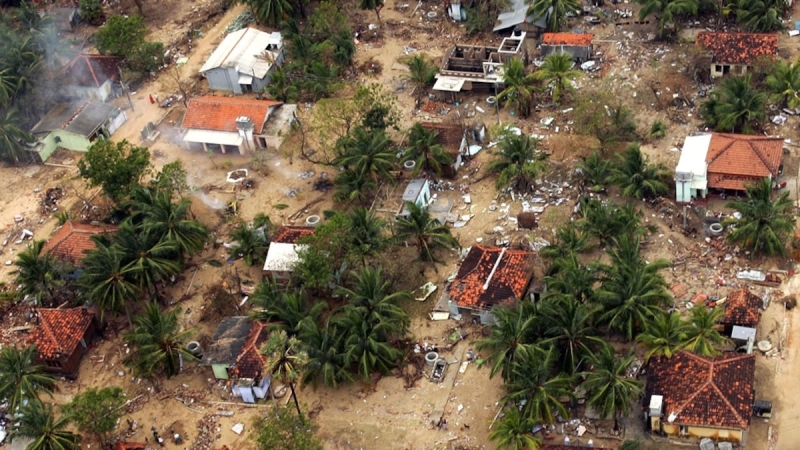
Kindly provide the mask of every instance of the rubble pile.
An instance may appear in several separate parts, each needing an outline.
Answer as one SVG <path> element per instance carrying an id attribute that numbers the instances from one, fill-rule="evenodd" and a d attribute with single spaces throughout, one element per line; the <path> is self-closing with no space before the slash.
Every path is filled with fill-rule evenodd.
<path id="1" fill-rule="evenodd" d="M 216 448 L 214 444 L 219 434 L 218 429 L 218 417 L 213 414 L 209 414 L 200 419 L 197 424 L 198 435 L 192 443 L 190 450 L 213 450 Z"/>

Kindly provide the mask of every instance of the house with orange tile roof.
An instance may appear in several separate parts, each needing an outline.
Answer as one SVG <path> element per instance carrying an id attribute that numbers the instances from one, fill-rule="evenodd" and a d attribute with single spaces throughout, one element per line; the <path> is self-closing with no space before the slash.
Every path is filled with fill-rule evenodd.
<path id="1" fill-rule="evenodd" d="M 77 375 L 81 359 L 88 350 L 96 335 L 98 328 L 94 311 L 83 307 L 62 309 L 50 309 L 40 308 L 36 310 L 38 324 L 31 335 L 29 343 L 36 346 L 35 362 L 45 367 L 45 371 L 63 375 L 73 380 Z"/>
<path id="2" fill-rule="evenodd" d="M 779 138 L 754 135 L 744 135 L 721 133 L 694 133 L 685 139 L 681 155 L 676 170 L 675 180 L 676 184 L 676 201 L 680 203 L 689 203 L 694 199 L 705 198 L 710 190 L 727 191 L 744 191 L 747 185 L 757 182 L 764 178 L 768 178 L 775 182 L 781 169 L 783 152 L 783 140 Z"/>
<path id="3" fill-rule="evenodd" d="M 730 74 L 735 76 L 744 75 L 755 62 L 764 58 L 773 59 L 777 56 L 778 34 L 725 32 L 699 32 L 696 38 L 696 44 L 707 51 L 711 58 L 710 75 L 715 78 Z"/>
<path id="4" fill-rule="evenodd" d="M 510 306 L 525 298 L 534 273 L 537 254 L 531 251 L 487 246 L 477 244 L 472 246 L 463 260 L 455 278 L 445 292 L 445 300 L 451 315 L 460 315 L 469 314 L 474 317 L 478 317 L 483 324 L 490 324 L 494 321 L 491 311 L 494 307 L 503 305 Z"/>
<path id="5" fill-rule="evenodd" d="M 69 96 L 104 102 L 112 95 L 114 86 L 120 75 L 120 67 L 123 61 L 121 57 L 106 55 L 97 55 L 81 53 L 71 60 L 59 73 L 63 81 L 62 92 Z"/>
<path id="6" fill-rule="evenodd" d="M 591 59 L 593 54 L 593 35 L 586 33 L 569 33 L 561 32 L 559 33 L 544 33 L 541 44 L 541 56 L 545 57 L 553 53 L 560 53 L 572 55 L 573 61 L 580 64 Z"/>
<path id="7" fill-rule="evenodd" d="M 739 327 L 756 328 L 760 320 L 763 303 L 763 299 L 752 293 L 747 288 L 743 288 L 729 293 L 724 303 L 725 314 L 719 323 L 723 325 L 725 334 L 730 336 L 734 327 Z"/>
<path id="8" fill-rule="evenodd" d="M 104 234 L 113 234 L 118 228 L 117 226 L 105 224 L 94 225 L 75 221 L 66 221 L 47 242 L 43 248 L 43 252 L 48 253 L 58 259 L 69 263 L 75 266 L 80 266 L 81 261 L 85 256 L 87 251 L 94 249 L 95 245 L 92 236 Z"/>
<path id="9" fill-rule="evenodd" d="M 280 285 L 287 285 L 293 271 L 293 266 L 300 260 L 298 251 L 306 247 L 304 244 L 299 244 L 298 241 L 307 236 L 314 234 L 316 228 L 310 227 L 288 226 L 283 226 L 276 231 L 272 238 L 269 246 L 263 269 L 265 275 L 271 277 Z"/>
<path id="10" fill-rule="evenodd" d="M 269 83 L 271 75 L 284 61 L 284 43 L 280 32 L 266 32 L 253 28 L 244 28 L 227 35 L 200 69 L 200 73 L 207 78 L 211 90 L 231 91 L 235 94 L 240 94 L 248 92 L 262 92 Z"/>
<path id="11" fill-rule="evenodd" d="M 755 379 L 755 355 L 729 352 L 716 357 L 702 357 L 686 351 L 680 351 L 671 358 L 652 359 L 649 364 L 644 403 L 648 431 L 672 438 L 695 441 L 708 437 L 718 441 L 725 441 L 745 446 L 755 399 L 754 383 Z"/>
<path id="12" fill-rule="evenodd" d="M 279 148 L 288 132 L 290 125 L 297 120 L 296 106 L 274 101 L 226 97 L 204 96 L 189 99 L 186 112 L 181 127 L 184 141 L 190 149 L 200 148 L 205 151 L 240 154 L 252 154 L 261 149 L 275 149 Z"/>

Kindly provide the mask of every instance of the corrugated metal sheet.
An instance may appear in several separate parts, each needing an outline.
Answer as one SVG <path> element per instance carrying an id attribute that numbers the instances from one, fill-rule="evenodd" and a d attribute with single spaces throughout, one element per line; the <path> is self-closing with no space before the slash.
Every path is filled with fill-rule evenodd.
<path id="1" fill-rule="evenodd" d="M 247 28 L 229 34 L 211 55 L 200 70 L 201 73 L 215 68 L 224 67 L 229 68 L 234 67 L 240 73 L 249 75 L 259 78 L 264 78 L 270 68 L 278 57 L 278 53 L 283 46 L 282 35 L 278 32 L 267 33 L 251 28 Z M 271 45 L 275 47 L 273 51 L 266 50 Z"/>

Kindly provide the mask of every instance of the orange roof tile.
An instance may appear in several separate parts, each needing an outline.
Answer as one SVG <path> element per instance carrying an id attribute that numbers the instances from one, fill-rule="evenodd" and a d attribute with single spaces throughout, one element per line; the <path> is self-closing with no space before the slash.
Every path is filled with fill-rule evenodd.
<path id="1" fill-rule="evenodd" d="M 148 447 L 146 443 L 137 443 L 119 442 L 115 445 L 114 450 L 146 450 Z"/>
<path id="2" fill-rule="evenodd" d="M 462 141 L 464 136 L 464 131 L 461 126 L 454 124 L 450 124 L 427 122 L 421 122 L 420 124 L 423 128 L 437 132 L 436 142 L 443 147 L 446 152 L 458 152 L 461 148 Z"/>
<path id="3" fill-rule="evenodd" d="M 699 32 L 696 41 L 698 45 L 703 47 L 712 53 L 713 58 L 712 62 L 719 64 L 739 64 L 749 65 L 761 56 L 777 56 L 777 46 L 778 38 L 777 34 L 744 33 Z"/>
<path id="4" fill-rule="evenodd" d="M 244 344 L 231 369 L 232 374 L 241 378 L 258 378 L 262 376 L 266 360 L 259 350 L 269 336 L 269 331 L 267 325 L 261 322 L 255 322 L 249 332 Z"/>
<path id="5" fill-rule="evenodd" d="M 94 313 L 85 307 L 65 309 L 38 309 L 39 325 L 31 335 L 30 342 L 36 345 L 38 354 L 41 359 L 54 360 L 69 357 L 75 350 L 82 340 L 87 329 L 91 324 L 94 318 Z"/>
<path id="6" fill-rule="evenodd" d="M 87 251 L 95 248 L 95 243 L 91 240 L 91 236 L 103 233 L 112 233 L 116 231 L 118 227 L 111 225 L 94 225 L 71 221 L 67 221 L 45 245 L 43 251 L 48 252 L 55 257 L 69 261 L 74 264 L 79 264 L 80 260 L 84 258 Z"/>
<path id="7" fill-rule="evenodd" d="M 695 425 L 731 429 L 741 429 L 745 430 L 749 428 L 754 398 L 755 354 L 725 353 L 721 356 L 712 358 L 699 356 L 682 350 L 671 358 L 661 358 L 650 361 L 645 399 L 647 403 L 652 395 L 663 395 L 663 421 L 674 414 L 673 423 L 681 425 Z"/>
<path id="8" fill-rule="evenodd" d="M 283 104 L 281 102 L 243 98 L 237 98 L 210 96 L 190 98 L 181 128 L 186 129 L 199 129 L 219 131 L 237 131 L 236 118 L 245 116 L 251 119 L 254 125 L 254 132 L 257 134 L 261 133 L 268 116 L 270 107 Z"/>
<path id="9" fill-rule="evenodd" d="M 544 33 L 542 41 L 542 44 L 547 45 L 562 45 L 585 46 L 591 45 L 593 40 L 593 35 L 585 33 Z"/>
<path id="10" fill-rule="evenodd" d="M 479 245 L 474 245 L 465 258 L 456 276 L 449 289 L 450 298 L 461 307 L 480 309 L 487 309 L 498 304 L 515 301 L 523 296 L 533 274 L 536 257 L 536 253 L 522 250 L 515 250 L 498 247 L 486 247 Z"/>
<path id="11" fill-rule="evenodd" d="M 710 188 L 744 190 L 746 184 L 765 177 L 776 178 L 783 152 L 783 141 L 779 138 L 745 135 L 713 133 L 706 158 L 708 165 L 708 184 Z"/>
<path id="12" fill-rule="evenodd" d="M 94 55 L 81 53 L 68 63 L 59 73 L 69 78 L 66 84 L 74 84 L 79 86 L 94 87 L 99 87 L 108 80 L 117 80 L 119 77 L 119 67 L 123 60 L 121 57 L 106 55 Z"/>
<path id="13" fill-rule="evenodd" d="M 761 309 L 763 302 L 761 298 L 753 294 L 748 289 L 740 289 L 729 294 L 725 302 L 725 315 L 720 323 L 749 327 L 754 327 L 759 323 L 761 315 Z"/>
<path id="14" fill-rule="evenodd" d="M 271 242 L 293 244 L 303 237 L 313 235 L 316 229 L 311 227 L 289 226 L 282 226 L 277 231 L 271 240 Z"/>

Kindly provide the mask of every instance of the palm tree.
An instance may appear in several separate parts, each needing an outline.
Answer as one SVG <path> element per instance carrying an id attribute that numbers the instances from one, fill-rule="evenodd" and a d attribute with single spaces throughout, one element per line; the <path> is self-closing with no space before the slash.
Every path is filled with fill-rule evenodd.
<path id="1" fill-rule="evenodd" d="M 385 246 L 386 242 L 383 236 L 383 230 L 386 226 L 386 222 L 375 215 L 374 211 L 363 207 L 359 207 L 354 209 L 348 213 L 348 217 L 350 224 L 349 237 L 350 247 L 359 253 L 362 257 L 362 264 L 366 267 L 366 261 L 364 256 L 380 250 Z"/>
<path id="2" fill-rule="evenodd" d="M 675 312 L 667 313 L 660 310 L 653 319 L 645 324 L 643 332 L 636 337 L 636 341 L 648 348 L 645 358 L 648 360 L 653 357 L 662 357 L 671 358 L 686 343 L 689 326 L 681 317 L 679 313 Z"/>
<path id="3" fill-rule="evenodd" d="M 416 243 L 421 259 L 425 261 L 437 261 L 433 253 L 436 248 L 460 248 L 458 241 L 451 233 L 450 229 L 440 223 L 438 219 L 431 217 L 427 207 L 423 207 L 411 202 L 406 202 L 409 213 L 408 217 L 401 217 L 396 220 L 395 225 L 395 233 L 397 238 L 402 241 L 411 239 Z"/>
<path id="4" fill-rule="evenodd" d="M 252 266 L 254 259 L 260 261 L 266 256 L 267 250 L 269 244 L 264 231 L 257 228 L 246 223 L 241 223 L 231 231 L 230 237 L 235 243 L 231 250 L 233 255 L 242 257 L 248 266 Z"/>
<path id="5" fill-rule="evenodd" d="M 620 187 L 624 196 L 637 199 L 644 198 L 651 198 L 669 191 L 664 181 L 668 175 L 668 171 L 662 164 L 649 164 L 647 159 L 642 153 L 638 144 L 632 144 L 617 159 L 618 164 L 612 169 L 612 174 L 609 180 Z"/>
<path id="6" fill-rule="evenodd" d="M 134 328 L 124 333 L 123 337 L 126 343 L 134 349 L 125 362 L 133 367 L 140 376 L 149 377 L 162 374 L 169 378 L 180 373 L 184 361 L 197 359 L 184 346 L 196 329 L 188 329 L 182 330 L 178 320 L 179 307 L 162 313 L 157 303 L 147 302 L 144 314 L 136 317 Z"/>
<path id="7" fill-rule="evenodd" d="M 668 30 L 675 30 L 678 20 L 678 16 L 686 15 L 691 16 L 696 16 L 699 8 L 699 0 L 637 0 L 637 2 L 643 5 L 639 14 L 639 20 L 642 21 L 649 15 L 655 15 L 658 21 L 659 37 L 662 38 L 666 36 Z"/>
<path id="8" fill-rule="evenodd" d="M 545 294 L 545 298 L 554 298 L 558 299 L 569 298 L 574 299 L 585 304 L 592 302 L 594 298 L 595 283 L 598 281 L 597 264 L 593 263 L 587 265 L 581 262 L 576 253 L 572 253 L 566 256 L 555 259 L 550 268 L 550 274 L 544 278 L 547 289 Z"/>
<path id="9" fill-rule="evenodd" d="M 547 31 L 554 32 L 561 31 L 562 27 L 566 25 L 568 14 L 579 14 L 583 5 L 578 0 L 532 0 L 528 2 L 530 6 L 525 16 L 533 16 L 534 20 L 538 20 L 545 16 L 547 24 Z"/>
<path id="10" fill-rule="evenodd" d="M 349 366 L 343 351 L 345 332 L 332 324 L 330 319 L 325 321 L 324 326 L 320 326 L 317 321 L 310 318 L 306 318 L 300 322 L 298 336 L 308 357 L 302 376 L 303 384 L 311 383 L 315 387 L 320 380 L 325 387 L 336 388 L 340 383 L 352 381 L 353 377 L 348 370 Z"/>
<path id="11" fill-rule="evenodd" d="M 632 401 L 638 396 L 642 389 L 642 385 L 638 380 L 628 377 L 628 371 L 635 358 L 632 349 L 625 357 L 616 357 L 613 347 L 606 345 L 600 351 L 593 354 L 591 360 L 593 370 L 583 374 L 584 380 L 582 387 L 587 391 L 587 405 L 593 407 L 603 419 L 612 416 L 614 420 L 614 430 L 619 428 L 617 419 L 621 415 L 626 415 L 630 412 Z"/>
<path id="12" fill-rule="evenodd" d="M 419 104 L 420 99 L 426 86 L 434 84 L 435 76 L 438 72 L 438 68 L 435 63 L 428 58 L 426 54 L 422 53 L 417 53 L 405 59 L 404 64 L 409 68 L 409 74 L 404 76 L 415 85 L 416 97 L 417 104 Z"/>
<path id="13" fill-rule="evenodd" d="M 682 348 L 702 356 L 716 356 L 719 352 L 718 347 L 729 341 L 717 331 L 716 324 L 721 320 L 724 315 L 724 309 L 720 308 L 707 309 L 701 305 L 692 309 L 688 328 L 686 334 L 686 340 Z"/>
<path id="14" fill-rule="evenodd" d="M 535 306 L 528 302 L 520 302 L 512 307 L 499 307 L 492 310 L 495 321 L 490 330 L 489 335 L 476 341 L 475 346 L 478 351 L 486 354 L 486 361 L 491 363 L 490 378 L 500 373 L 504 381 L 508 382 L 511 377 L 512 369 L 515 361 L 521 357 L 524 346 L 534 342 L 538 336 L 540 325 Z"/>
<path id="15" fill-rule="evenodd" d="M 531 433 L 536 422 L 528 418 L 524 418 L 516 406 L 513 406 L 505 409 L 503 417 L 497 422 L 496 426 L 489 434 L 489 440 L 493 441 L 497 449 L 526 450 L 537 450 L 541 441 Z"/>
<path id="16" fill-rule="evenodd" d="M 56 420 L 53 405 L 34 402 L 21 408 L 19 415 L 9 435 L 9 439 L 12 443 L 17 438 L 32 440 L 26 447 L 26 450 L 81 450 L 80 437 L 67 429 L 70 423 L 70 416 L 64 415 Z"/>
<path id="17" fill-rule="evenodd" d="M 101 321 L 106 311 L 116 312 L 125 311 L 129 324 L 131 321 L 127 307 L 128 302 L 138 300 L 140 291 L 133 279 L 133 268 L 124 263 L 125 251 L 117 244 L 105 245 L 101 240 L 92 238 L 95 242 L 95 248 L 87 252 L 87 256 L 82 260 L 83 270 L 76 283 L 83 289 L 83 294 L 88 301 L 98 306 Z"/>
<path id="18" fill-rule="evenodd" d="M 643 225 L 643 213 L 635 208 L 634 203 L 628 203 L 622 207 L 593 198 L 583 197 L 580 201 L 580 211 L 581 217 L 577 222 L 578 228 L 585 234 L 597 238 L 602 245 L 607 245 L 612 242 L 613 238 L 627 235 L 634 236 L 645 236 L 649 230 Z"/>
<path id="19" fill-rule="evenodd" d="M 360 0 L 359 7 L 363 10 L 373 10 L 376 14 L 379 25 L 383 25 L 382 24 L 380 16 L 380 11 L 384 5 L 382 0 Z"/>
<path id="20" fill-rule="evenodd" d="M 158 193 L 155 197 L 153 204 L 146 209 L 143 225 L 143 232 L 157 237 L 160 242 L 172 242 L 177 248 L 179 260 L 182 264 L 185 256 L 191 256 L 198 253 L 203 249 L 209 233 L 207 228 L 197 220 L 189 218 L 190 214 L 191 201 L 185 197 L 181 198 L 177 203 L 172 203 L 171 197 L 166 193 Z"/>
<path id="21" fill-rule="evenodd" d="M 600 338 L 596 329 L 592 326 L 593 310 L 574 298 L 569 297 L 546 301 L 541 309 L 545 339 L 540 343 L 544 345 L 551 344 L 560 350 L 560 355 L 562 371 L 569 375 L 574 375 L 580 368 L 584 359 L 590 356 L 595 349 L 601 346 L 605 342 Z"/>
<path id="22" fill-rule="evenodd" d="M 395 161 L 396 157 L 390 148 L 391 141 L 383 130 L 370 131 L 358 126 L 352 133 L 344 138 L 341 143 L 342 151 L 342 156 L 336 159 L 335 164 L 355 171 L 373 180 L 393 180 L 390 171 L 396 167 Z"/>
<path id="23" fill-rule="evenodd" d="M 347 168 L 339 173 L 334 180 L 335 193 L 334 198 L 338 201 L 354 201 L 358 200 L 361 205 L 365 205 L 370 193 L 377 189 L 377 184 L 370 174 L 366 174 L 351 168 Z"/>
<path id="24" fill-rule="evenodd" d="M 800 91 L 800 60 L 792 62 L 777 61 L 772 67 L 770 72 L 766 78 L 765 82 L 771 92 L 769 99 L 770 102 L 778 103 L 782 106 L 793 108 L 800 106 L 800 97 L 798 97 L 798 91 Z"/>
<path id="25" fill-rule="evenodd" d="M 533 73 L 534 79 L 545 81 L 553 86 L 552 91 L 552 95 L 553 101 L 558 102 L 562 94 L 569 92 L 572 88 L 571 82 L 583 73 L 578 70 L 573 70 L 574 64 L 571 54 L 565 53 L 552 53 L 544 58 L 544 62 L 540 69 Z"/>
<path id="26" fill-rule="evenodd" d="M 388 343 L 385 337 L 395 334 L 397 330 L 394 324 L 383 322 L 375 324 L 370 321 L 362 312 L 351 306 L 346 306 L 337 322 L 337 327 L 341 328 L 345 334 L 343 345 L 345 359 L 361 380 L 368 382 L 373 372 L 385 374 L 395 367 L 402 356 L 402 352 Z"/>
<path id="27" fill-rule="evenodd" d="M 418 122 L 411 127 L 408 135 L 409 145 L 405 150 L 404 161 L 415 161 L 416 165 L 413 174 L 416 175 L 422 170 L 428 173 L 441 176 L 443 172 L 443 167 L 453 164 L 453 159 L 451 155 L 447 153 L 441 145 L 437 143 L 438 134 L 436 131 L 427 129 Z"/>
<path id="28" fill-rule="evenodd" d="M 292 13 L 292 4 L 287 0 L 238 0 L 242 3 L 248 6 L 253 14 L 259 22 L 275 26 L 279 25 L 284 19 Z"/>
<path id="29" fill-rule="evenodd" d="M 530 114 L 532 105 L 538 85 L 533 74 L 526 74 L 524 62 L 520 59 L 515 57 L 503 64 L 503 83 L 505 87 L 497 96 L 497 101 L 502 103 L 504 107 L 514 104 L 521 118 L 527 118 Z"/>
<path id="30" fill-rule="evenodd" d="M 521 349 L 519 358 L 513 363 L 510 380 L 506 384 L 507 394 L 503 400 L 514 405 L 524 403 L 521 407 L 521 413 L 524 418 L 543 424 L 550 425 L 556 423 L 557 417 L 566 418 L 570 416 L 561 398 L 574 398 L 572 386 L 573 378 L 563 373 L 556 374 L 555 369 L 557 362 L 557 350 L 552 346 L 544 350 L 536 345 L 528 344 Z"/>
<path id="31" fill-rule="evenodd" d="M 576 226 L 574 222 L 568 222 L 557 229 L 555 242 L 546 246 L 540 250 L 539 255 L 544 258 L 554 260 L 558 258 L 571 256 L 574 253 L 582 253 L 589 249 L 589 239 L 586 233 L 584 233 Z"/>
<path id="32" fill-rule="evenodd" d="M 325 302 L 316 302 L 310 304 L 304 292 L 300 290 L 291 292 L 280 292 L 274 296 L 256 294 L 251 301 L 252 305 L 260 309 L 252 313 L 253 319 L 272 323 L 274 328 L 285 330 L 291 334 L 296 333 L 302 320 L 306 317 L 316 321 L 327 307 Z"/>
<path id="33" fill-rule="evenodd" d="M 33 241 L 31 246 L 19 252 L 15 265 L 19 268 L 16 270 L 17 278 L 17 284 L 21 287 L 17 289 L 18 294 L 24 297 L 35 298 L 37 306 L 52 306 L 54 293 L 65 284 L 58 267 L 56 259 L 48 253 L 42 253 L 46 242 L 43 240 Z"/>
<path id="34" fill-rule="evenodd" d="M 780 1 L 772 0 L 739 0 L 735 2 L 737 23 L 742 24 L 746 31 L 762 33 L 768 33 L 785 29 L 782 20 L 787 4 Z"/>
<path id="35" fill-rule="evenodd" d="M 755 253 L 763 253 L 769 255 L 785 255 L 786 251 L 785 242 L 794 229 L 794 218 L 792 214 L 793 202 L 789 197 L 789 193 L 785 191 L 772 201 L 772 183 L 770 178 L 764 178 L 759 182 L 746 186 L 746 198 L 732 200 L 725 206 L 741 213 L 741 220 L 732 217 L 722 222 L 725 227 L 732 226 L 733 230 L 727 236 L 728 241 L 750 249 Z"/>
<path id="36" fill-rule="evenodd" d="M 545 168 L 543 160 L 547 157 L 546 153 L 538 151 L 539 140 L 524 134 L 517 135 L 510 132 L 499 141 L 500 153 L 500 158 L 491 162 L 488 167 L 489 172 L 499 173 L 496 185 L 499 190 L 510 186 L 515 192 L 527 193 L 535 187 L 535 180 Z"/>
<path id="37" fill-rule="evenodd" d="M 297 85 L 292 80 L 285 66 L 279 66 L 271 72 L 269 84 L 264 89 L 265 93 L 269 95 L 273 100 L 280 101 L 284 103 L 295 103 L 299 94 Z"/>
<path id="38" fill-rule="evenodd" d="M 146 235 L 135 230 L 130 221 L 124 221 L 114 235 L 114 239 L 125 254 L 123 258 L 127 263 L 122 269 L 137 286 L 140 293 L 146 293 L 153 299 L 158 300 L 157 282 L 162 281 L 180 272 L 180 264 L 171 259 L 176 253 L 176 245 L 171 242 L 159 242 Z"/>
<path id="39" fill-rule="evenodd" d="M 737 133 L 750 134 L 754 132 L 753 125 L 760 126 L 760 122 L 766 118 L 765 109 L 767 98 L 766 94 L 753 88 L 751 84 L 751 74 L 740 77 L 728 77 L 723 79 L 717 88 L 710 93 L 708 98 L 701 106 L 701 115 L 705 121 L 706 125 L 718 131 Z"/>
<path id="40" fill-rule="evenodd" d="M 397 305 L 399 301 L 407 301 L 412 299 L 411 293 L 407 291 L 400 291 L 389 294 L 391 286 L 389 282 L 383 280 L 382 268 L 365 267 L 359 272 L 353 273 L 354 289 L 350 289 L 343 287 L 338 287 L 336 291 L 339 295 L 346 297 L 349 305 L 353 307 L 372 327 L 381 324 L 387 324 L 385 330 L 394 335 L 404 335 L 409 324 L 409 318 L 405 311 Z"/>
<path id="41" fill-rule="evenodd" d="M 56 379 L 51 375 L 44 372 L 45 366 L 35 364 L 36 346 L 29 346 L 21 349 L 11 346 L 5 346 L 0 351 L 0 397 L 8 402 L 7 410 L 12 413 L 23 406 L 26 402 L 35 403 L 40 403 L 39 394 L 45 394 L 51 395 L 56 386 Z"/>
<path id="42" fill-rule="evenodd" d="M 295 384 L 300 378 L 305 366 L 307 359 L 307 355 L 302 350 L 301 342 L 296 338 L 289 335 L 284 330 L 272 332 L 260 350 L 262 354 L 266 356 L 265 367 L 265 372 L 271 374 L 272 380 L 289 385 L 297 411 L 299 417 L 303 417 L 295 391 Z"/>
<path id="43" fill-rule="evenodd" d="M 19 158 L 26 154 L 26 144 L 34 141 L 33 136 L 21 127 L 21 119 L 19 116 L 19 112 L 14 106 L 5 110 L 4 115 L 0 115 L 0 158 L 19 163 Z"/>
<path id="44" fill-rule="evenodd" d="M 598 150 L 594 150 L 589 157 L 577 165 L 581 172 L 584 183 L 588 185 L 590 189 L 596 192 L 601 192 L 605 190 L 605 185 L 610 177 L 612 172 L 613 164 L 609 159 L 603 158 Z"/>

